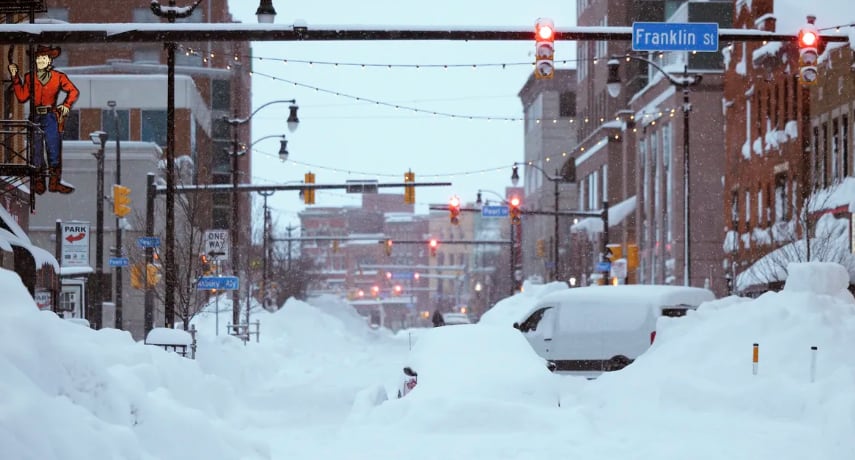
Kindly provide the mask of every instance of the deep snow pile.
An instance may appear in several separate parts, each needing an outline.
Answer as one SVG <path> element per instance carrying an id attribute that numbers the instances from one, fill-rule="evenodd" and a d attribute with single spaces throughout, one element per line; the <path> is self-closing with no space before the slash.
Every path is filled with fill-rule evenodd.
<path id="1" fill-rule="evenodd" d="M 480 323 L 511 326 L 513 323 L 522 321 L 533 305 L 543 296 L 553 292 L 569 289 L 568 285 L 563 282 L 552 282 L 545 284 L 536 284 L 525 281 L 521 292 L 497 302 L 493 307 L 482 315 L 479 321 Z"/>

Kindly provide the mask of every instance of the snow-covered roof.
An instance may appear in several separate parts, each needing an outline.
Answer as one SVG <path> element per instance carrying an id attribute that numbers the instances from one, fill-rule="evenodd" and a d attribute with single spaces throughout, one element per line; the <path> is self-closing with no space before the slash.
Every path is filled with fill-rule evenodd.
<path id="1" fill-rule="evenodd" d="M 610 228 L 619 224 L 635 210 L 637 199 L 635 195 L 613 206 L 610 206 L 608 215 Z M 571 226 L 571 231 L 587 231 L 590 237 L 595 234 L 603 232 L 603 223 L 601 218 L 597 217 L 588 217 Z"/>
<path id="2" fill-rule="evenodd" d="M 52 265 L 55 270 L 59 271 L 59 264 L 51 253 L 33 244 L 26 233 L 15 221 L 9 212 L 0 205 L 0 219 L 9 229 L 0 228 L 0 250 L 11 252 L 14 245 L 28 250 L 34 259 L 35 265 L 38 269 L 45 265 Z"/>

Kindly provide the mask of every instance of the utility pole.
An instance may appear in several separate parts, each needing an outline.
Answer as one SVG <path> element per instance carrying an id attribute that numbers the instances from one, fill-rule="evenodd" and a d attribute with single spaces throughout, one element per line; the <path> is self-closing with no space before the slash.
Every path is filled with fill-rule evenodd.
<path id="1" fill-rule="evenodd" d="M 269 242 L 270 238 L 270 232 L 271 220 L 270 211 L 268 205 L 268 197 L 275 193 L 272 191 L 260 191 L 259 193 L 263 198 L 263 213 L 264 211 L 263 234 L 263 289 L 261 293 L 262 304 L 266 307 L 267 298 L 268 298 L 269 284 L 270 246 Z"/>
<path id="2" fill-rule="evenodd" d="M 292 231 L 297 228 L 290 225 L 286 228 L 288 241 L 287 242 L 287 269 L 290 273 L 291 267 L 292 253 Z"/>
<path id="3" fill-rule="evenodd" d="M 123 329 L 123 274 L 121 265 L 115 268 L 115 328 L 120 330 Z M 116 151 L 116 171 L 115 184 L 121 185 L 121 154 L 120 131 L 119 118 L 116 109 L 116 101 L 111 100 L 107 103 L 111 110 L 114 120 Z M 115 257 L 124 257 L 124 251 L 122 247 L 122 222 L 123 218 L 117 215 L 115 222 Z"/>

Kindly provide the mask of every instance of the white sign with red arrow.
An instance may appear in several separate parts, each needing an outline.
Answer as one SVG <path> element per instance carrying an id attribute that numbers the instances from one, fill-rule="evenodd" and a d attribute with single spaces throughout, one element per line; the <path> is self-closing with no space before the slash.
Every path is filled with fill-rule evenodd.
<path id="1" fill-rule="evenodd" d="M 61 265 L 64 267 L 86 267 L 90 266 L 89 259 L 89 242 L 90 224 L 87 222 L 64 222 L 62 225 L 62 256 Z"/>

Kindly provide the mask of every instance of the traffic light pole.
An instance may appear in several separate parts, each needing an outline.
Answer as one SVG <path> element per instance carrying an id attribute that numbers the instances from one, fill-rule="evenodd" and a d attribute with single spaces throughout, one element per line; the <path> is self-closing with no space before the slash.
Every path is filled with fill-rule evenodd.
<path id="1" fill-rule="evenodd" d="M 121 266 L 115 266 L 115 329 L 123 330 L 123 271 Z M 107 102 L 111 107 L 114 119 L 116 151 L 116 174 L 115 183 L 121 186 L 121 149 L 118 114 L 115 108 L 115 101 Z M 115 222 L 115 248 L 114 255 L 117 257 L 124 257 L 124 252 L 122 245 L 123 234 L 122 223 L 122 218 L 117 215 Z"/>

